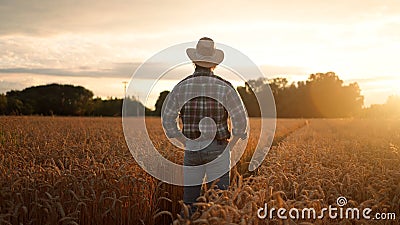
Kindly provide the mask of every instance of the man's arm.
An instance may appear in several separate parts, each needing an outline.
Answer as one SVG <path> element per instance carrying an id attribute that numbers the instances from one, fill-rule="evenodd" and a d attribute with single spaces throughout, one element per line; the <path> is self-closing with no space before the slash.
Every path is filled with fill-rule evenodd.
<path id="1" fill-rule="evenodd" d="M 239 138 L 243 140 L 247 138 L 246 127 L 247 129 L 247 113 L 238 93 L 237 93 L 233 87 L 231 87 L 229 92 L 226 94 L 227 100 L 228 112 L 231 118 L 232 126 L 232 133 L 233 137 L 231 141 L 235 142 L 239 140 Z"/>
<path id="2" fill-rule="evenodd" d="M 165 106 L 163 109 L 162 114 L 162 124 L 165 130 L 165 132 L 168 138 L 174 138 L 181 142 L 183 145 L 185 142 L 185 138 L 181 131 L 178 128 L 178 123 L 177 119 L 179 114 L 180 109 L 176 100 L 176 96 L 174 91 L 170 92 L 164 102 Z"/>

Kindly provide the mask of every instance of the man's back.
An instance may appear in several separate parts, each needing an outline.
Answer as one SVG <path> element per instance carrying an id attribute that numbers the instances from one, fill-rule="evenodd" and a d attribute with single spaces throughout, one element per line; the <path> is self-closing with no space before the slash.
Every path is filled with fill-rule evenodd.
<path id="1" fill-rule="evenodd" d="M 204 133 L 215 133 L 215 139 L 224 140 L 229 139 L 231 135 L 228 126 L 228 113 L 232 117 L 233 129 L 233 134 L 244 134 L 246 126 L 246 114 L 240 98 L 232 85 L 227 81 L 218 76 L 214 75 L 211 70 L 198 70 L 177 84 L 168 97 L 166 105 L 163 112 L 163 124 L 168 136 L 174 137 L 177 131 L 175 121 L 177 114 L 177 109 L 180 113 L 180 117 L 182 120 L 183 126 L 182 131 L 185 136 L 190 139 L 195 139 L 201 136 L 200 129 Z M 215 123 L 216 127 L 212 124 L 200 124 L 200 121 L 206 117 L 212 118 Z"/>

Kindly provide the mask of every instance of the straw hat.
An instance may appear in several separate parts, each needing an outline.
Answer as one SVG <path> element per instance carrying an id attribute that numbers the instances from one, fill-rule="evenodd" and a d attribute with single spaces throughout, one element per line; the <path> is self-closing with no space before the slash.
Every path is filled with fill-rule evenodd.
<path id="1" fill-rule="evenodd" d="M 219 64 L 223 61 L 224 57 L 224 53 L 221 49 L 216 49 L 214 41 L 210 38 L 204 37 L 197 42 L 196 48 L 190 48 L 186 49 L 186 52 L 189 58 L 196 64 L 203 67 L 210 68 L 215 66 Z"/>

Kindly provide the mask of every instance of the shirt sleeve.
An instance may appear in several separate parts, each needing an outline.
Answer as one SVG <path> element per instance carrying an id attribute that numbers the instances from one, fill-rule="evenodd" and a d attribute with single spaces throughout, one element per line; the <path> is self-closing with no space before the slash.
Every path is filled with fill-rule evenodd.
<path id="1" fill-rule="evenodd" d="M 172 138 L 182 135 L 181 132 L 178 127 L 178 121 L 177 121 L 179 113 L 178 103 L 176 100 L 176 93 L 174 91 L 170 92 L 164 102 L 165 106 L 163 110 L 162 117 L 162 124 L 166 133 L 167 137 Z"/>
<path id="2" fill-rule="evenodd" d="M 237 136 L 243 139 L 247 139 L 246 127 L 247 129 L 247 113 L 239 95 L 233 87 L 230 87 L 228 93 L 226 96 L 227 100 L 228 112 L 231 119 L 232 125 L 232 130 L 233 136 Z"/>

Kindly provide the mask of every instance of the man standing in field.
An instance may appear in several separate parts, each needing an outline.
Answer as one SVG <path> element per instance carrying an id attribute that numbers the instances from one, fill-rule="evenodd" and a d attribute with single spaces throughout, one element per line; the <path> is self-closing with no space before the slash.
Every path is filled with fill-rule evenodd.
<path id="1" fill-rule="evenodd" d="M 227 189 L 230 183 L 230 150 L 224 151 L 228 146 L 230 140 L 234 144 L 239 138 L 244 139 L 247 137 L 246 131 L 247 123 L 247 115 L 239 95 L 234 88 L 231 83 L 216 75 L 213 72 L 216 66 L 222 62 L 224 58 L 224 54 L 222 50 L 216 49 L 214 41 L 210 38 L 204 37 L 199 40 L 195 48 L 189 48 L 185 51 L 195 66 L 195 70 L 193 74 L 187 77 L 178 83 L 171 92 L 166 99 L 162 111 L 162 123 L 166 133 L 169 138 L 174 138 L 181 142 L 185 147 L 184 160 L 184 194 L 183 199 L 184 203 L 190 206 L 191 212 L 194 210 L 193 204 L 200 195 L 201 186 L 204 176 L 206 176 L 208 186 L 213 180 L 219 179 L 216 183 L 217 187 L 222 190 Z M 182 130 L 179 130 L 177 123 L 178 115 L 182 122 Z M 228 117 L 231 119 L 232 127 L 230 132 Z"/>

